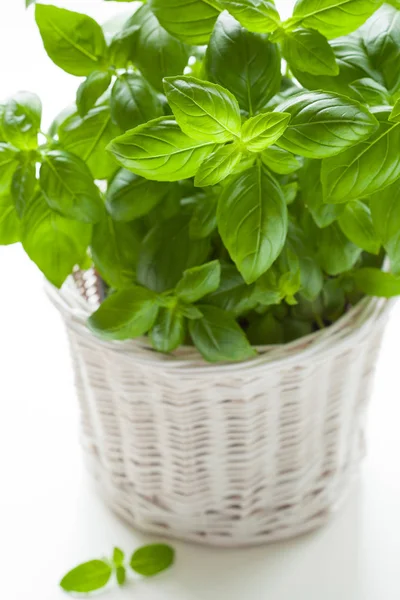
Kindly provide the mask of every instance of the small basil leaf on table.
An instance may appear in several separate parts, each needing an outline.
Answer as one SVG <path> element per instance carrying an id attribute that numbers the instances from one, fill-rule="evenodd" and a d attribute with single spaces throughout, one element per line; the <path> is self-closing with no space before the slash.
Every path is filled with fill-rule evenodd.
<path id="1" fill-rule="evenodd" d="M 370 210 L 368 206 L 361 201 L 348 202 L 338 220 L 339 225 L 346 237 L 355 244 L 366 251 L 373 254 L 378 254 L 380 249 L 380 242 L 375 231 Z"/>
<path id="2" fill-rule="evenodd" d="M 217 218 L 219 231 L 225 246 L 247 284 L 253 282 L 270 267 L 282 249 L 286 238 L 288 217 L 285 199 L 277 181 L 260 165 L 258 164 L 232 180 L 224 189 L 219 199 Z"/>
<path id="3" fill-rule="evenodd" d="M 98 590 L 106 586 L 112 575 L 112 567 L 107 563 L 101 560 L 94 560 L 80 565 L 66 574 L 60 583 L 61 588 L 66 592 L 87 593 Z"/>
<path id="4" fill-rule="evenodd" d="M 370 197 L 370 206 L 373 224 L 379 238 L 389 256 L 391 269 L 396 275 L 400 273 L 400 187 L 397 182 L 375 194 Z"/>
<path id="5" fill-rule="evenodd" d="M 393 7 L 385 3 L 365 24 L 360 31 L 364 46 L 367 50 L 370 62 L 376 70 L 383 78 L 382 82 L 389 92 L 392 94 L 399 90 L 400 82 L 400 11 Z"/>
<path id="6" fill-rule="evenodd" d="M 191 240 L 189 228 L 191 216 L 180 214 L 162 222 L 158 222 L 147 234 L 141 246 L 137 268 L 137 279 L 140 284 L 155 291 L 160 292 L 173 289 L 182 277 L 185 270 L 200 265 L 207 260 L 210 250 L 210 243 L 208 239 Z"/>
<path id="7" fill-rule="evenodd" d="M 134 552 L 131 558 L 130 563 L 131 568 L 137 573 L 146 577 L 151 577 L 167 569 L 173 564 L 175 557 L 175 552 L 170 546 L 163 544 L 151 544 L 140 548 Z"/>
<path id="8" fill-rule="evenodd" d="M 222 10 L 226 9 L 234 17 L 249 31 L 255 32 L 266 33 L 275 31 L 280 25 L 280 19 L 279 14 L 275 6 L 273 1 L 267 0 L 218 0 L 218 5 Z"/>
<path id="9" fill-rule="evenodd" d="M 400 122 L 400 99 L 398 99 L 395 104 L 389 118 L 390 121 L 396 122 Z"/>
<path id="10" fill-rule="evenodd" d="M 127 223 L 114 221 L 110 216 L 104 215 L 103 219 L 93 227 L 93 233 L 91 243 L 91 251 L 94 263 L 98 271 L 104 280 L 114 289 L 120 289 L 128 287 L 132 285 L 135 279 L 136 269 L 141 243 L 144 235 L 140 224 L 136 221 Z"/>
<path id="11" fill-rule="evenodd" d="M 394 123 L 387 120 L 391 112 L 389 107 L 382 107 L 375 113 L 379 120 L 379 128 L 369 139 L 347 150 L 339 155 L 323 161 L 321 175 L 325 201 L 332 203 L 348 202 L 376 192 L 384 188 L 400 178 L 400 154 L 397 150 L 400 146 L 400 123 Z"/>
<path id="12" fill-rule="evenodd" d="M 259 110 L 279 91 L 281 80 L 281 59 L 277 45 L 272 43 L 263 35 L 249 32 L 245 29 L 227 12 L 223 12 L 219 17 L 210 39 L 206 54 L 205 64 L 209 79 L 232 92 L 237 99 L 241 108 L 251 114 Z"/>
<path id="13" fill-rule="evenodd" d="M 357 289 L 363 293 L 368 295 L 387 298 L 397 296 L 400 294 L 400 278 L 390 273 L 383 272 L 379 269 L 371 268 L 362 268 L 355 271 L 350 275 Z"/>
<path id="14" fill-rule="evenodd" d="M 98 71 L 93 71 L 78 88 L 77 92 L 76 101 L 78 112 L 81 117 L 85 116 L 91 108 L 93 108 L 97 101 L 107 90 L 111 82 L 111 76 L 108 72 Z"/>
<path id="15" fill-rule="evenodd" d="M 318 257 L 320 265 L 327 274 L 334 276 L 349 270 L 354 266 L 361 254 L 362 250 L 348 240 L 339 227 L 337 223 L 334 223 L 320 232 L 318 243 Z"/>
<path id="16" fill-rule="evenodd" d="M 121 566 L 118 566 L 116 569 L 116 574 L 117 582 L 119 586 L 123 586 L 125 584 L 126 580 L 126 571 L 125 567 Z"/>
<path id="17" fill-rule="evenodd" d="M 241 138 L 243 143 L 247 149 L 253 152 L 261 152 L 276 142 L 280 138 L 287 127 L 291 117 L 289 113 L 267 112 L 255 116 L 249 119 L 243 124 Z"/>
<path id="18" fill-rule="evenodd" d="M 108 106 L 99 106 L 90 110 L 84 118 L 74 115 L 70 117 L 60 125 L 58 132 L 61 145 L 66 150 L 80 157 L 88 166 L 94 179 L 106 179 L 112 176 L 118 167 L 117 163 L 111 154 L 105 151 L 107 146 L 120 132 L 120 131 L 112 121 Z"/>
<path id="19" fill-rule="evenodd" d="M 164 87 L 168 102 L 182 131 L 192 138 L 201 141 L 211 141 L 223 143 L 233 139 L 240 134 L 241 126 L 241 121 L 239 105 L 232 93 L 218 85 L 187 76 L 164 79 Z"/>
<path id="20" fill-rule="evenodd" d="M 134 128 L 138 125 L 159 117 L 163 115 L 163 108 L 158 96 L 151 88 L 144 78 L 137 74 L 133 73 L 125 73 L 118 77 L 113 86 L 111 96 L 111 114 L 114 121 L 123 131 Z"/>
<path id="21" fill-rule="evenodd" d="M 164 77 L 182 74 L 188 62 L 191 51 L 190 46 L 188 46 L 169 34 L 161 25 L 156 17 L 150 9 L 148 5 L 142 5 L 126 23 L 125 28 L 136 26 L 140 27 L 135 44 L 134 63 L 139 69 L 142 74 L 153 87 L 158 91 L 163 92 L 163 84 L 162 82 Z"/>
<path id="22" fill-rule="evenodd" d="M 175 308 L 160 308 L 156 321 L 150 333 L 150 340 L 155 350 L 162 352 L 171 352 L 183 343 L 186 332 L 184 314 Z"/>
<path id="23" fill-rule="evenodd" d="M 185 271 L 182 278 L 178 283 L 175 290 L 178 297 L 184 302 L 190 304 L 195 302 L 206 295 L 212 293 L 219 287 L 221 271 L 221 267 L 218 260 L 215 260 L 197 267 L 193 267 Z"/>
<path id="24" fill-rule="evenodd" d="M 14 174 L 18 166 L 18 159 L 19 151 L 15 148 L 9 144 L 1 142 L 0 145 L 0 195 L 8 192 Z"/>
<path id="25" fill-rule="evenodd" d="M 232 173 L 237 165 L 239 164 L 242 157 L 242 153 L 235 144 L 226 144 L 228 145 L 218 147 L 212 154 L 208 156 L 200 166 L 196 174 L 194 182 L 196 187 L 205 187 L 215 185 L 222 181 Z"/>
<path id="26" fill-rule="evenodd" d="M 45 49 L 51 60 L 59 67 L 68 73 L 78 76 L 85 76 L 102 66 L 107 50 L 106 43 L 102 29 L 93 19 L 86 15 L 49 5 L 37 4 L 35 11 L 36 22 L 42 38 Z"/>
<path id="27" fill-rule="evenodd" d="M 285 150 L 274 145 L 263 150 L 261 157 L 262 161 L 269 169 L 275 173 L 283 175 L 284 174 L 290 174 L 299 170 L 302 166 L 302 162 L 300 158 Z"/>
<path id="28" fill-rule="evenodd" d="M 328 38 L 334 38 L 348 34 L 355 30 L 367 20 L 379 7 L 384 0 L 297 0 L 293 12 L 293 22 L 299 22 L 306 27 L 314 29 L 320 32 Z"/>
<path id="29" fill-rule="evenodd" d="M 31 259 L 39 268 L 51 283 L 59 288 L 72 271 L 74 266 L 80 264 L 86 256 L 87 247 L 89 245 L 92 227 L 88 224 L 68 219 L 51 209 L 41 194 L 37 194 L 27 205 L 23 214 L 21 228 L 21 240 L 25 251 Z"/>
<path id="30" fill-rule="evenodd" d="M 2 131 L 7 141 L 19 149 L 24 150 L 31 150 L 37 148 L 38 142 L 37 138 L 40 128 L 42 113 L 42 105 L 39 97 L 35 94 L 28 92 L 20 92 L 8 99 L 4 107 L 2 122 Z"/>
<path id="31" fill-rule="evenodd" d="M 21 237 L 21 224 L 12 198 L 10 194 L 2 194 L 0 197 L 0 245 L 9 245 L 20 241 Z"/>
<path id="32" fill-rule="evenodd" d="M 21 219 L 26 206 L 33 196 L 35 192 L 36 184 L 36 164 L 34 163 L 25 162 L 18 165 L 13 175 L 11 183 L 11 192 L 17 213 Z"/>
<path id="33" fill-rule="evenodd" d="M 139 175 L 157 181 L 176 181 L 194 176 L 201 164 L 214 149 L 215 145 L 212 141 L 196 141 L 186 135 L 180 128 L 174 119 L 167 117 L 161 117 L 137 127 L 114 140 L 108 147 L 120 164 Z"/>
<path id="34" fill-rule="evenodd" d="M 214 306 L 200 305 L 199 308 L 203 314 L 203 318 L 195 320 L 189 321 L 189 329 L 192 340 L 196 347 L 205 359 L 210 362 L 217 362 L 222 360 L 229 361 L 242 361 L 256 356 L 256 351 L 252 348 L 243 331 L 234 318 L 223 310 Z"/>
<path id="35" fill-rule="evenodd" d="M 105 340 L 124 340 L 134 338 L 145 334 L 152 328 L 156 320 L 159 308 L 157 302 L 157 297 L 155 293 L 140 286 L 132 286 L 132 287 L 117 291 L 113 293 L 105 299 L 97 310 L 89 317 L 88 322 L 89 329 L 95 334 Z"/>
<path id="36" fill-rule="evenodd" d="M 121 566 L 123 563 L 125 558 L 125 554 L 124 553 L 120 548 L 116 547 L 115 547 L 113 551 L 112 561 L 115 566 Z"/>
<path id="37" fill-rule="evenodd" d="M 188 44 L 199 45 L 206 44 L 213 29 L 217 17 L 220 10 L 214 7 L 219 3 L 206 0 L 193 0 L 189 3 L 185 0 L 156 0 L 152 0 L 151 4 L 151 8 L 161 24 L 170 34 Z"/>
<path id="38" fill-rule="evenodd" d="M 293 153 L 312 158 L 322 158 L 335 155 L 356 144 L 370 137 L 378 128 L 377 119 L 361 104 L 346 97 L 334 94 L 322 92 L 304 92 L 289 99 L 278 106 L 276 111 L 289 113 L 291 117 L 288 127 L 278 141 L 277 145 Z"/>
<path id="39" fill-rule="evenodd" d="M 169 184 L 148 180 L 122 168 L 115 176 L 108 187 L 106 197 L 106 206 L 113 219 L 119 221 L 131 221 L 140 217 L 150 212 L 168 193 Z"/>
<path id="40" fill-rule="evenodd" d="M 313 75 L 326 75 L 335 76 L 339 74 L 339 67 L 336 62 L 334 53 L 326 38 L 316 30 L 303 28 L 299 28 L 292 31 L 285 32 L 282 44 L 282 48 L 283 54 L 289 65 Z"/>
<path id="41" fill-rule="evenodd" d="M 80 158 L 68 152 L 61 150 L 52 150 L 44 153 L 40 173 L 40 187 L 47 202 L 52 209 L 56 210 L 66 217 L 88 223 L 94 223 L 100 221 L 104 214 L 104 206 L 98 188 L 95 184 L 88 167 Z"/>

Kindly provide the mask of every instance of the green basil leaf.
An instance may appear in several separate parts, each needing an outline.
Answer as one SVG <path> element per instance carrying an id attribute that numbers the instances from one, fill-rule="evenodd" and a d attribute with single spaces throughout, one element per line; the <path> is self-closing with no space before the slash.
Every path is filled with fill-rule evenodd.
<path id="1" fill-rule="evenodd" d="M 65 575 L 65 577 L 61 580 L 60 585 L 63 590 L 67 592 L 88 593 L 103 588 L 109 582 L 112 572 L 112 567 L 107 563 L 100 560 L 94 560 L 78 566 Z"/>
<path id="2" fill-rule="evenodd" d="M 36 22 L 40 32 L 46 52 L 54 63 L 68 73 L 78 76 L 85 76 L 103 66 L 107 50 L 106 43 L 102 29 L 93 19 L 86 15 L 53 6 L 38 4 L 35 11 Z"/>
<path id="3" fill-rule="evenodd" d="M 218 0 L 218 5 L 222 10 L 225 9 L 234 17 L 249 31 L 255 32 L 266 33 L 275 31 L 281 24 L 279 14 L 274 5 L 274 2 L 269 0 Z"/>
<path id="4" fill-rule="evenodd" d="M 237 99 L 241 108 L 251 115 L 262 108 L 280 89 L 281 77 L 281 61 L 277 45 L 270 42 L 265 35 L 252 33 L 243 28 L 233 17 L 224 12 L 219 17 L 210 40 L 206 54 L 206 67 L 210 80 L 215 82 L 232 92 Z"/>
<path id="5" fill-rule="evenodd" d="M 106 206 L 109 212 L 116 221 L 132 221 L 150 212 L 166 195 L 168 191 L 168 184 L 148 180 L 122 168 L 112 180 L 108 187 L 106 199 Z"/>
<path id="6" fill-rule="evenodd" d="M 376 106 L 388 104 L 390 103 L 389 93 L 383 85 L 370 78 L 361 78 L 353 82 L 350 87 L 358 97 L 358 100 L 370 106 Z"/>
<path id="7" fill-rule="evenodd" d="M 384 4 L 381 9 L 374 14 L 361 30 L 363 41 L 368 53 L 371 62 L 373 66 L 382 76 L 385 87 L 392 93 L 400 90 L 400 11 L 391 6 Z"/>
<path id="8" fill-rule="evenodd" d="M 124 566 L 118 566 L 116 569 L 116 574 L 117 582 L 119 586 L 123 586 L 125 584 L 126 578 L 126 570 Z"/>
<path id="9" fill-rule="evenodd" d="M 313 75 L 327 75 L 334 76 L 339 74 L 339 67 L 336 62 L 334 53 L 326 38 L 320 33 L 313 29 L 298 28 L 285 34 L 282 45 L 283 54 L 289 65 Z"/>
<path id="10" fill-rule="evenodd" d="M 207 140 L 222 143 L 232 140 L 240 134 L 241 126 L 240 110 L 236 98 L 227 90 L 218 85 L 199 80 L 193 77 L 184 76 L 164 79 L 164 88 L 170 106 L 181 129 L 189 136 L 194 139 L 203 141 Z"/>
<path id="11" fill-rule="evenodd" d="M 73 267 L 81 263 L 85 257 L 91 234 L 91 225 L 67 219 L 56 212 L 51 210 L 42 196 L 38 194 L 28 203 L 23 214 L 21 240 L 25 251 L 31 259 L 39 268 L 50 282 L 57 287 L 61 287 L 67 276 L 71 274 Z"/>
<path id="12" fill-rule="evenodd" d="M 253 152 L 261 152 L 274 143 L 281 137 L 287 127 L 291 117 L 289 113 L 265 112 L 250 118 L 243 124 L 242 133 L 242 141 L 245 145 L 247 149 Z"/>
<path id="13" fill-rule="evenodd" d="M 113 551 L 113 555 L 112 559 L 113 563 L 115 566 L 119 566 L 123 565 L 125 557 L 125 556 L 124 552 L 120 549 L 121 548 L 115 547 Z"/>
<path id="14" fill-rule="evenodd" d="M 153 576 L 167 569 L 174 563 L 175 557 L 175 552 L 173 548 L 165 544 L 151 544 L 140 548 L 134 552 L 131 558 L 130 565 L 133 570 L 143 576 L 148 577 Z"/>
<path id="15" fill-rule="evenodd" d="M 196 45 L 206 44 L 213 29 L 217 17 L 219 13 L 218 2 L 211 0 L 192 0 L 188 3 L 187 0 L 152 0 L 151 4 L 151 8 L 163 27 L 172 35 L 186 43 Z"/>
<path id="16" fill-rule="evenodd" d="M 143 77 L 134 73 L 123 73 L 116 81 L 112 89 L 111 100 L 111 114 L 114 121 L 123 131 L 133 128 L 140 124 L 159 117 L 163 115 L 163 107 L 160 100 Z"/>
<path id="17" fill-rule="evenodd" d="M 133 61 L 136 53 L 136 45 L 139 37 L 140 27 L 139 25 L 128 26 L 124 25 L 124 29 L 115 33 L 112 38 L 108 48 L 108 62 L 115 68 L 126 68 L 129 62 Z"/>
<path id="18" fill-rule="evenodd" d="M 283 344 L 285 340 L 284 337 L 284 331 L 283 324 L 269 312 L 264 315 L 257 317 L 251 323 L 248 329 L 247 334 L 252 344 L 257 345 L 266 345 Z"/>
<path id="19" fill-rule="evenodd" d="M 199 168 L 194 180 L 195 186 L 203 187 L 215 185 L 231 174 L 239 163 L 242 157 L 242 153 L 240 152 L 235 144 L 229 144 L 224 146 L 219 146 L 216 151 L 206 158 Z"/>
<path id="20" fill-rule="evenodd" d="M 143 238 L 143 233 L 138 222 L 127 223 L 115 222 L 107 215 L 98 223 L 93 228 L 93 232 L 91 244 L 91 249 L 93 260 L 97 270 L 105 281 L 114 289 L 122 289 L 132 285 L 135 279 L 136 268 L 139 252 L 141 242 Z"/>
<path id="21" fill-rule="evenodd" d="M 150 340 L 154 349 L 160 352 L 168 353 L 172 351 L 182 344 L 185 338 L 186 331 L 185 326 L 185 320 L 183 314 L 174 309 L 164 308 L 160 308 L 156 321 L 150 333 Z"/>
<path id="22" fill-rule="evenodd" d="M 202 196 L 195 205 L 190 222 L 190 226 L 189 229 L 191 238 L 198 239 L 209 237 L 217 227 L 216 211 L 217 207 L 217 201 L 216 197 L 210 194 L 211 195 Z"/>
<path id="23" fill-rule="evenodd" d="M 21 237 L 21 225 L 12 197 L 7 194 L 5 195 L 0 195 L 0 245 L 9 245 L 20 241 Z"/>
<path id="24" fill-rule="evenodd" d="M 144 5 L 139 9 L 127 23 L 125 27 L 140 26 L 137 38 L 135 51 L 134 62 L 142 74 L 153 87 L 159 91 L 163 92 L 163 78 L 169 76 L 178 75 L 183 73 L 191 53 L 190 48 L 171 35 L 164 29 L 148 6 Z"/>
<path id="25" fill-rule="evenodd" d="M 388 298 L 400 295 L 400 278 L 390 273 L 382 272 L 381 270 L 373 268 L 363 268 L 353 272 L 351 278 L 359 291 L 371 296 L 384 297 Z"/>
<path id="26" fill-rule="evenodd" d="M 175 120 L 168 117 L 162 117 L 139 126 L 123 135 L 118 137 L 110 144 L 109 148 L 121 165 L 141 176 L 158 181 L 176 181 L 194 176 L 201 164 L 213 150 L 216 145 L 212 142 L 196 141 L 187 136 L 179 127 Z"/>
<path id="27" fill-rule="evenodd" d="M 229 263 L 222 263 L 221 268 L 221 273 L 220 284 L 217 290 L 207 296 L 204 300 L 206 303 L 220 308 L 227 312 L 231 313 L 236 317 L 255 308 L 258 302 L 255 293 L 255 285 L 247 285 L 235 266 Z"/>
<path id="28" fill-rule="evenodd" d="M 108 144 L 119 134 L 119 130 L 112 122 L 108 106 L 100 106 L 89 111 L 87 115 L 83 118 L 74 115 L 67 119 L 59 128 L 59 136 L 62 147 L 66 150 L 75 154 L 86 162 L 95 180 L 96 179 L 106 179 L 112 176 L 117 169 L 117 164 L 111 155 L 105 151 Z"/>
<path id="29" fill-rule="evenodd" d="M 306 160 L 303 167 L 299 172 L 299 179 L 302 197 L 304 204 L 311 214 L 314 221 L 319 228 L 325 228 L 334 222 L 339 216 L 343 208 L 339 205 L 324 203 L 321 179 L 321 161 L 311 160 Z"/>
<path id="30" fill-rule="evenodd" d="M 333 38 L 345 35 L 355 30 L 367 20 L 379 7 L 384 0 L 297 0 L 293 12 L 293 21 L 320 32 L 328 38 Z"/>
<path id="31" fill-rule="evenodd" d="M 370 201 L 370 207 L 374 228 L 390 259 L 391 269 L 395 274 L 400 274 L 400 186 L 398 181 L 385 189 L 371 196 Z"/>
<path id="32" fill-rule="evenodd" d="M 320 265 L 328 275 L 334 276 L 349 270 L 353 267 L 361 254 L 362 250 L 353 244 L 342 232 L 336 222 L 321 231 L 318 240 L 318 257 Z"/>
<path id="33" fill-rule="evenodd" d="M 190 304 L 194 303 L 203 297 L 215 291 L 220 285 L 221 267 L 218 259 L 210 262 L 197 267 L 190 268 L 185 271 L 182 278 L 178 283 L 176 290 L 177 296 L 184 302 Z"/>
<path id="34" fill-rule="evenodd" d="M 141 336 L 148 332 L 153 326 L 157 317 L 158 311 L 157 296 L 151 291 L 139 286 L 132 286 L 132 287 L 114 292 L 104 300 L 98 309 L 92 314 L 88 320 L 88 326 L 91 331 L 99 337 L 105 340 L 125 340 Z"/>
<path id="35" fill-rule="evenodd" d="M 287 230 L 287 209 L 284 196 L 276 180 L 260 165 L 256 165 L 232 181 L 223 191 L 219 200 L 217 215 L 219 231 L 225 246 L 243 277 L 248 284 L 253 282 L 270 267 L 281 251 L 285 241 Z"/>
<path id="36" fill-rule="evenodd" d="M 272 171 L 279 174 L 290 174 L 298 170 L 302 167 L 302 163 L 300 159 L 284 149 L 277 146 L 270 146 L 263 151 L 261 155 L 262 162 Z"/>
<path id="37" fill-rule="evenodd" d="M 352 89 L 351 84 L 355 81 L 364 78 L 370 78 L 382 84 L 383 82 L 381 75 L 374 68 L 368 55 L 366 47 L 359 32 L 332 40 L 329 43 L 334 53 L 339 70 L 339 75 L 335 76 L 321 75 L 314 75 L 296 68 L 292 63 L 291 68 L 292 72 L 302 86 L 311 90 L 321 90 L 333 92 L 354 98 L 359 101 L 359 93 Z"/>
<path id="38" fill-rule="evenodd" d="M 19 219 L 22 218 L 23 213 L 27 204 L 32 198 L 35 192 L 36 186 L 36 163 L 20 163 L 18 166 L 13 176 L 11 184 L 11 192 Z"/>
<path id="39" fill-rule="evenodd" d="M 379 119 L 379 129 L 367 140 L 337 156 L 323 161 L 321 176 L 325 200 L 331 203 L 338 203 L 350 201 L 371 194 L 388 186 L 400 177 L 400 154 L 397 150 L 400 146 L 400 123 L 393 123 L 388 121 L 390 107 L 380 109 L 376 115 Z"/>
<path id="40" fill-rule="evenodd" d="M 93 71 L 79 87 L 77 91 L 76 102 L 79 115 L 83 117 L 93 108 L 97 101 L 107 90 L 111 82 L 111 75 L 107 72 L 97 71 Z"/>
<path id="41" fill-rule="evenodd" d="M 324 92 L 305 92 L 287 100 L 277 107 L 277 111 L 291 113 L 291 120 L 287 128 L 277 144 L 288 151 L 310 158 L 322 158 L 335 155 L 352 146 L 370 137 L 378 127 L 377 119 L 361 104 L 346 97 Z"/>
<path id="42" fill-rule="evenodd" d="M 189 321 L 189 330 L 193 343 L 205 359 L 210 362 L 227 361 L 242 361 L 256 356 L 256 352 L 249 343 L 244 332 L 236 322 L 234 317 L 217 307 L 213 306 L 201 305 L 199 308 L 203 314 L 203 318 Z"/>
<path id="43" fill-rule="evenodd" d="M 66 217 L 88 223 L 94 223 L 100 221 L 104 214 L 104 206 L 98 189 L 86 164 L 78 157 L 62 150 L 47 151 L 43 156 L 43 160 L 40 171 L 40 186 L 44 197 L 51 208 L 59 212 Z"/>
<path id="44" fill-rule="evenodd" d="M 344 210 L 338 220 L 339 225 L 346 237 L 355 244 L 366 251 L 373 254 L 378 254 L 380 249 L 380 242 L 375 231 L 369 207 L 361 201 L 354 201 L 346 204 Z"/>
<path id="45" fill-rule="evenodd" d="M 0 195 L 7 193 L 10 187 L 11 182 L 18 165 L 18 150 L 9 144 L 1 142 L 0 145 Z"/>
<path id="46" fill-rule="evenodd" d="M 400 122 L 400 97 L 396 102 L 390 115 L 389 120 L 395 122 Z"/>
<path id="47" fill-rule="evenodd" d="M 37 148 L 38 142 L 37 138 L 40 128 L 42 112 L 42 105 L 40 100 L 37 95 L 29 92 L 19 92 L 7 101 L 4 107 L 2 126 L 2 131 L 5 136 L 6 140 L 16 147 L 22 150 L 31 150 Z"/>
<path id="48" fill-rule="evenodd" d="M 139 283 L 154 291 L 161 292 L 175 288 L 185 270 L 203 263 L 208 257 L 210 246 L 208 239 L 191 240 L 189 230 L 190 216 L 180 214 L 165 221 L 158 222 L 150 231 L 145 238 L 141 247 L 137 269 L 137 279 Z"/>
<path id="49" fill-rule="evenodd" d="M 203 316 L 201 312 L 197 307 L 188 305 L 179 305 L 178 308 L 181 314 L 185 317 L 189 319 L 195 319 L 202 318 L 202 315 Z"/>
<path id="50" fill-rule="evenodd" d="M 299 190 L 299 186 L 297 181 L 293 181 L 282 185 L 282 191 L 284 195 L 287 206 L 288 205 L 292 204 L 295 200 L 298 194 Z"/>

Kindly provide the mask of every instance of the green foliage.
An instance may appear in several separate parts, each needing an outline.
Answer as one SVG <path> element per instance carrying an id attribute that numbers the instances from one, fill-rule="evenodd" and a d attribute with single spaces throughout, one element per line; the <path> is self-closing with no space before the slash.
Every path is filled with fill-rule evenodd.
<path id="1" fill-rule="evenodd" d="M 114 575 L 118 585 L 123 586 L 126 582 L 127 567 L 129 566 L 133 571 L 145 577 L 149 577 L 157 574 L 169 568 L 174 563 L 175 553 L 172 547 L 162 544 L 151 544 L 137 549 L 133 554 L 128 565 L 126 561 L 125 553 L 119 548 L 114 548 L 112 556 L 110 560 L 104 559 L 100 560 L 96 559 L 79 565 L 67 573 L 60 582 L 60 586 L 65 592 L 73 594 L 79 593 L 86 594 L 97 591 L 105 587 L 110 581 Z"/>
<path id="2" fill-rule="evenodd" d="M 256 354 L 251 344 L 285 343 L 334 322 L 363 294 L 389 297 L 400 293 L 400 6 L 397 0 L 297 0 L 292 17 L 283 23 L 272 0 L 155 0 L 131 6 L 133 15 L 122 25 L 103 28 L 88 16 L 36 2 L 35 17 L 46 52 L 54 63 L 70 74 L 81 77 L 75 103 L 57 116 L 47 133 L 41 130 L 42 103 L 34 93 L 20 92 L 0 103 L 0 245 L 21 241 L 26 252 L 55 286 L 60 286 L 76 267 L 92 266 L 103 282 L 104 301 L 88 322 L 92 332 L 107 340 L 123 340 L 144 335 L 156 351 L 172 352 L 182 344 L 194 344 L 207 361 L 247 360 Z M 126 580 L 125 556 L 116 548 L 112 561 L 93 561 L 66 580 L 86 592 L 113 576 L 121 586 Z M 172 558 L 162 546 L 137 554 L 133 563 L 148 574 L 155 573 Z M 390 261 L 390 272 L 380 271 L 386 255 Z"/>

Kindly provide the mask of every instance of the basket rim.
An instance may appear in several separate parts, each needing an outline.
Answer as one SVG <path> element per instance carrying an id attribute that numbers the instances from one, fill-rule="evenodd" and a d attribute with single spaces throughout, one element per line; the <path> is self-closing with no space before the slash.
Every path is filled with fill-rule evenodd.
<path id="1" fill-rule="evenodd" d="M 68 328 L 101 347 L 128 356 L 134 357 L 136 361 L 158 363 L 166 367 L 185 370 L 192 368 L 198 372 L 245 369 L 258 368 L 261 364 L 265 368 L 274 368 L 281 364 L 309 362 L 312 357 L 314 361 L 323 362 L 328 354 L 343 352 L 346 347 L 359 343 L 370 334 L 371 328 L 382 327 L 396 299 L 365 297 L 330 326 L 288 343 L 277 345 L 254 346 L 258 353 L 256 357 L 243 361 L 210 363 L 204 360 L 194 346 L 182 346 L 172 353 L 166 354 L 155 351 L 149 343 L 147 337 L 141 337 L 130 340 L 120 341 L 114 340 L 106 341 L 96 336 L 88 328 L 86 322 L 93 309 L 89 302 L 81 296 L 72 276 L 70 276 L 60 290 L 46 280 L 45 290 L 50 300 L 61 313 Z"/>

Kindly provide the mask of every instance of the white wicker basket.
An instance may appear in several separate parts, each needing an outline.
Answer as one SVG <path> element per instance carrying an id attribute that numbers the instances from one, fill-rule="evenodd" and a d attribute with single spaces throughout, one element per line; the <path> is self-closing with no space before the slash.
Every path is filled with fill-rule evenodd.
<path id="1" fill-rule="evenodd" d="M 238 546 L 262 543 L 300 534 L 325 522 L 343 497 L 364 453 L 363 433 L 365 413 L 381 338 L 391 303 L 384 300 L 364 299 L 331 327 L 290 344 L 263 348 L 258 357 L 243 363 L 211 365 L 204 363 L 193 348 L 182 348 L 171 357 L 150 350 L 145 339 L 126 342 L 102 342 L 91 334 L 85 325 L 86 318 L 98 301 L 95 278 L 91 273 L 81 275 L 77 285 L 71 280 L 60 292 L 52 288 L 48 291 L 64 317 L 70 341 L 82 416 L 84 449 L 109 506 L 137 528 L 160 535 L 224 546 Z"/>

